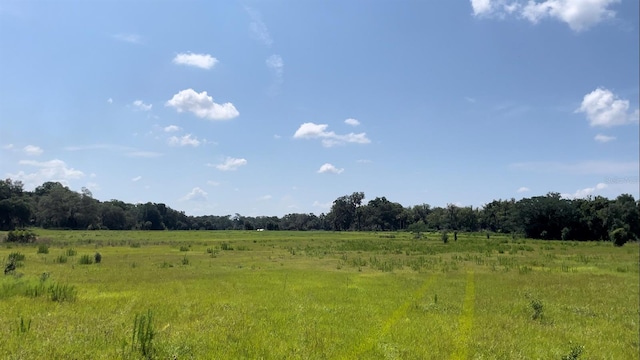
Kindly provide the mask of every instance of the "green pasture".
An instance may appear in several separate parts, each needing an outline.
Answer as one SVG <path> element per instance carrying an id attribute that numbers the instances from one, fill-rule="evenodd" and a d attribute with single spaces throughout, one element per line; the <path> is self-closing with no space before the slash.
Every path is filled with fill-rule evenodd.
<path id="1" fill-rule="evenodd" d="M 11 258 L 20 259 L 14 272 L 0 277 L 0 359 L 471 359 L 637 359 L 639 351 L 639 248 L 637 242 L 614 248 L 610 243 L 545 241 L 480 234 L 460 234 L 445 244 L 439 234 L 339 232 L 149 231 L 50 231 L 37 229 L 38 242 L 27 245 L 0 243 L 0 263 L 4 269 Z"/>

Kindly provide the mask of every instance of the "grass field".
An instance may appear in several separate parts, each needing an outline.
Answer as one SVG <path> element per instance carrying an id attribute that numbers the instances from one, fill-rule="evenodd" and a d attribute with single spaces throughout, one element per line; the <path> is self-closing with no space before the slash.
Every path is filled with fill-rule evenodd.
<path id="1" fill-rule="evenodd" d="M 20 258 L 15 274 L 0 278 L 0 358 L 8 359 L 342 359 L 639 359 L 639 250 L 637 242 L 618 248 L 599 242 L 538 241 L 477 234 L 461 234 L 444 245 L 439 234 L 423 234 L 420 239 L 412 233 L 191 231 L 187 232 L 113 231 L 38 231 L 38 245 L 1 244 L 0 252 L 3 269 L 10 256 Z M 95 252 L 99 252 L 102 260 L 96 264 Z"/>

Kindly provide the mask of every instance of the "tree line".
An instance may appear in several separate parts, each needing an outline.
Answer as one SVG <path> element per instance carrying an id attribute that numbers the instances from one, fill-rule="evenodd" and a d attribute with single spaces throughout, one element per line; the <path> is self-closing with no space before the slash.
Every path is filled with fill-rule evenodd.
<path id="1" fill-rule="evenodd" d="M 377 197 L 364 204 L 365 194 L 359 191 L 335 199 L 329 212 L 320 214 L 293 213 L 282 216 L 263 216 L 251 217 L 238 214 L 219 216 L 191 216 L 160 203 L 129 204 L 119 200 L 99 201 L 85 187 L 78 193 L 57 182 L 47 182 L 30 191 L 24 191 L 22 181 L 0 180 L 0 230 L 9 230 L 29 226 L 60 229 L 163 230 L 252 230 L 256 229 L 277 230 L 382 231 L 406 230 L 415 232 L 442 231 L 486 232 L 519 234 L 530 238 L 576 240 L 611 240 L 615 237 L 628 240 L 638 240 L 640 236 L 640 201 L 636 201 L 632 195 L 624 194 L 613 200 L 599 196 L 582 199 L 564 199 L 558 192 L 519 200 L 495 200 L 479 208 L 449 204 L 445 207 L 434 207 L 424 204 L 407 207 L 383 197 Z"/>

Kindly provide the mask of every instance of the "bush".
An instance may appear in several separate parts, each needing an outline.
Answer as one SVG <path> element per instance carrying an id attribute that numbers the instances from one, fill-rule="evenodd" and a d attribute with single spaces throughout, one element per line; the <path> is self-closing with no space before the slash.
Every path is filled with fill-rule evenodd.
<path id="1" fill-rule="evenodd" d="M 181 252 L 185 252 L 189 251 L 189 247 L 183 245 L 182 246 L 181 245 L 179 249 Z"/>
<path id="2" fill-rule="evenodd" d="M 60 263 L 58 264 L 67 263 L 67 256 L 63 255 L 60 255 L 54 259 L 54 263 Z"/>
<path id="3" fill-rule="evenodd" d="M 84 265 L 89 265 L 93 263 L 93 260 L 91 256 L 84 254 L 86 255 L 82 255 L 79 260 L 79 264 Z"/>
<path id="4" fill-rule="evenodd" d="M 77 251 L 75 249 L 71 248 L 66 250 L 66 256 L 73 256 L 77 255 Z"/>
<path id="5" fill-rule="evenodd" d="M 40 244 L 37 251 L 38 254 L 48 254 L 49 252 L 49 247 L 47 245 L 43 244 Z"/>
<path id="6" fill-rule="evenodd" d="M 444 230 L 441 234 L 441 238 L 444 244 L 448 243 L 448 233 L 445 231 Z"/>
<path id="7" fill-rule="evenodd" d="M 23 229 L 24 230 L 19 230 L 9 231 L 6 237 L 6 242 L 25 243 L 31 243 L 35 242 L 36 238 L 36 234 L 32 231 Z"/>
<path id="8" fill-rule="evenodd" d="M 101 263 L 102 257 L 102 255 L 98 252 L 96 252 L 95 256 L 94 254 L 94 259 L 96 264 Z"/>
<path id="9" fill-rule="evenodd" d="M 543 315 L 543 305 L 541 301 L 537 299 L 532 299 L 530 302 L 530 306 L 531 306 L 534 312 L 532 316 L 533 321 L 534 320 L 541 319 Z"/>
<path id="10" fill-rule="evenodd" d="M 629 232 L 624 228 L 618 228 L 614 230 L 609 234 L 609 236 L 611 241 L 613 241 L 614 245 L 617 246 L 622 246 L 627 242 L 632 240 L 632 238 Z"/>

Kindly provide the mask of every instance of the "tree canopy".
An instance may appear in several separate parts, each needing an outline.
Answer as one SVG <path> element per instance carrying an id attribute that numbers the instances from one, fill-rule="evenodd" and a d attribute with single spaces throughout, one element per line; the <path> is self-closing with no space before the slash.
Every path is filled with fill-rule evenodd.
<path id="1" fill-rule="evenodd" d="M 394 231 L 400 230 L 417 231 L 483 231 L 501 233 L 517 233 L 530 238 L 577 240 L 614 240 L 618 243 L 640 239 L 640 202 L 631 195 L 623 194 L 614 199 L 609 199 L 599 196 L 582 199 L 566 199 L 555 193 L 516 200 L 494 200 L 480 208 L 466 207 L 449 204 L 445 207 L 432 207 L 428 203 L 406 207 L 381 196 L 364 203 L 365 193 L 358 192 L 338 197 L 333 203 L 329 212 L 318 215 L 294 213 L 281 217 L 271 216 L 246 217 L 239 214 L 227 215 L 188 216 L 161 203 L 130 204 L 119 200 L 99 201 L 85 187 L 78 193 L 57 182 L 47 182 L 31 191 L 24 191 L 21 181 L 0 180 L 0 230 L 9 230 L 29 226 L 64 229 L 161 230 L 221 230 L 238 229 L 247 230 L 262 229 L 271 230 Z"/>

